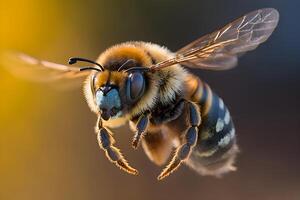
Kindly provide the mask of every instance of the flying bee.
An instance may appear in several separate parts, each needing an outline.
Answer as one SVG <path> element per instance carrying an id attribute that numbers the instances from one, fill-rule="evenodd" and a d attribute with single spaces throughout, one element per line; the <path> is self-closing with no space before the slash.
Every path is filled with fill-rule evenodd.
<path id="1" fill-rule="evenodd" d="M 137 175 L 138 171 L 130 165 L 117 147 L 112 132 L 109 128 L 113 128 L 128 123 L 133 131 L 132 147 L 136 149 L 141 144 L 146 154 L 152 162 L 158 165 L 164 165 L 172 154 L 170 160 L 158 177 L 159 181 L 173 172 L 184 163 L 202 175 L 213 175 L 217 176 L 235 169 L 234 164 L 235 158 L 238 151 L 234 126 L 228 109 L 221 98 L 210 89 L 209 85 L 196 76 L 187 71 L 187 68 L 219 70 L 229 69 L 237 65 L 238 55 L 254 49 L 261 43 L 267 40 L 277 25 L 279 18 L 278 12 L 271 8 L 267 8 L 254 11 L 245 15 L 211 34 L 206 35 L 189 44 L 176 52 L 171 52 L 166 48 L 149 42 L 126 42 L 109 48 L 101 54 L 96 61 L 80 58 L 70 58 L 69 65 L 79 62 L 86 62 L 92 65 L 85 67 L 75 67 L 39 60 L 21 53 L 15 58 L 20 64 L 51 71 L 51 79 L 86 77 L 84 85 L 84 93 L 89 107 L 98 117 L 95 129 L 99 145 L 109 160 L 121 169 L 131 174 Z M 16 62 L 11 62 L 7 59 L 7 65 L 16 65 Z"/>

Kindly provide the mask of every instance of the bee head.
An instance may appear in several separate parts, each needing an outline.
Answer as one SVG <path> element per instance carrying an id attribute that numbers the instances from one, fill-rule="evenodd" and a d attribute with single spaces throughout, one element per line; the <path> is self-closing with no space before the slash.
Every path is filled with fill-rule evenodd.
<path id="1" fill-rule="evenodd" d="M 132 59 L 128 59 L 120 65 L 117 70 L 107 67 L 104 69 L 101 65 L 97 63 L 102 68 L 98 68 L 88 67 L 80 69 L 82 70 L 96 70 L 90 77 L 90 85 L 93 96 L 94 102 L 96 104 L 97 110 L 101 113 L 101 117 L 105 120 L 112 118 L 116 118 L 121 117 L 128 113 L 133 106 L 140 100 L 145 92 L 147 84 L 147 78 L 146 73 L 150 68 L 139 67 L 135 65 L 135 67 L 127 67 L 131 64 L 136 62 Z"/>

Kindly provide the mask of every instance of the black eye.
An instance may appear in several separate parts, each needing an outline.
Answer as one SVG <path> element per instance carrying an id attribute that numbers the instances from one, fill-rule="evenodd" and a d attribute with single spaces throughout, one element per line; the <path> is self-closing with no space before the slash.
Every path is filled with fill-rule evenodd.
<path id="1" fill-rule="evenodd" d="M 132 72 L 128 77 L 127 83 L 126 86 L 127 87 L 126 92 L 127 98 L 131 101 L 135 101 L 143 95 L 145 87 L 145 82 L 144 78 L 142 74 L 138 72 Z"/>

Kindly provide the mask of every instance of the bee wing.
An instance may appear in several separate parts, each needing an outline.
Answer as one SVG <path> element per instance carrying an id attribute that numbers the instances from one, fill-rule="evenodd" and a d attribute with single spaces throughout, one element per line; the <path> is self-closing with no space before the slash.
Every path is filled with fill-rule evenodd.
<path id="1" fill-rule="evenodd" d="M 175 64 L 180 63 L 188 67 L 206 69 L 222 70 L 231 68 L 237 65 L 237 56 L 245 52 L 256 49 L 255 48 L 260 44 L 266 41 L 270 35 L 271 35 L 278 23 L 279 17 L 278 11 L 272 8 L 266 8 L 251 12 L 230 23 L 219 30 L 204 36 L 198 39 L 177 51 L 175 57 L 169 60 L 157 64 L 151 67 L 154 70 L 169 66 Z"/>
<path id="2" fill-rule="evenodd" d="M 80 71 L 79 67 L 74 67 L 55 63 L 43 60 L 38 59 L 22 53 L 5 52 L 0 55 L 0 64 L 4 67 L 15 76 L 28 80 L 38 82 L 48 82 L 55 83 L 54 85 L 58 86 L 59 85 L 65 88 L 70 86 L 71 82 L 73 86 L 77 86 L 82 83 L 83 79 L 90 73 L 86 71 Z M 68 83 L 65 82 L 69 79 Z"/>

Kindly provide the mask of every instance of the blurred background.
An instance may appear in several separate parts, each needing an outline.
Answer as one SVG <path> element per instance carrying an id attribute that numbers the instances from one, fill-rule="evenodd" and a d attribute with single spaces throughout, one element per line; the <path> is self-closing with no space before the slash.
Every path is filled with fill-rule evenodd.
<path id="1" fill-rule="evenodd" d="M 109 163 L 98 146 L 93 128 L 97 117 L 88 110 L 81 88 L 68 91 L 58 91 L 46 84 L 39 84 L 19 79 L 13 76 L 0 65 L 0 200 L 7 200 L 61 200 L 98 199 L 102 200 L 127 199 L 157 199 L 200 199 L 207 200 L 214 199 L 233 200 L 237 199 L 250 200 L 296 200 L 300 199 L 300 118 L 299 114 L 300 86 L 299 49 L 300 45 L 299 34 L 300 2 L 296 0 L 229 0 L 225 1 L 213 0 L 171 1 L 173 0 L 133 1 L 79 1 L 0 0 L 0 48 L 22 51 L 40 58 L 64 64 L 70 56 L 79 56 L 94 59 L 104 50 L 111 45 L 130 40 L 138 40 L 149 41 L 166 46 L 174 51 L 202 35 L 209 33 L 250 11 L 265 7 L 273 7 L 279 10 L 281 17 L 278 27 L 269 40 L 255 51 L 249 53 L 241 58 L 238 67 L 232 70 L 219 72 L 199 71 L 195 72 L 211 86 L 224 100 L 230 109 L 235 123 L 241 152 L 237 160 L 238 171 L 226 175 L 220 179 L 212 177 L 201 177 L 185 166 L 162 182 L 157 182 L 156 177 L 162 168 L 151 163 L 141 148 L 135 152 L 130 145 L 132 136 L 126 126 L 116 130 L 117 145 L 121 148 L 131 164 L 140 171 L 140 175 L 136 177 L 128 175 Z"/>

